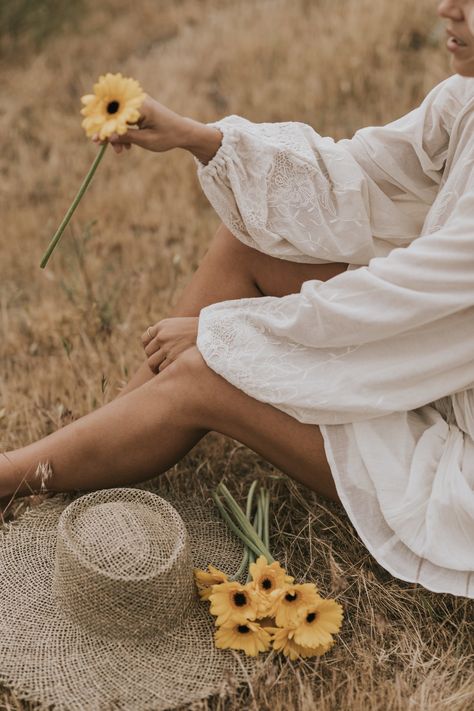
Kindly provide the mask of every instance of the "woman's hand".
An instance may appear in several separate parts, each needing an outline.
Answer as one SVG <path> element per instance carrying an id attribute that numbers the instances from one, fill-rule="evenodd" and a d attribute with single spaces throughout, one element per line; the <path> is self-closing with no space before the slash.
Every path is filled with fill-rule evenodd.
<path id="1" fill-rule="evenodd" d="M 175 317 L 161 320 L 146 330 L 142 336 L 142 341 L 151 371 L 155 373 L 161 372 L 176 359 L 179 354 L 196 344 L 199 317 Z"/>
<path id="2" fill-rule="evenodd" d="M 117 152 L 121 152 L 123 146 L 130 148 L 134 144 L 155 152 L 163 152 L 180 146 L 185 138 L 188 128 L 186 119 L 150 97 L 146 96 L 140 109 L 140 119 L 123 135 L 112 134 L 109 141 Z M 97 134 L 91 140 L 102 144 L 108 141 L 100 141 Z"/>
<path id="3" fill-rule="evenodd" d="M 98 134 L 94 135 L 92 141 L 102 144 L 108 140 L 112 145 L 116 153 L 122 152 L 123 147 L 130 149 L 133 144 L 154 152 L 163 152 L 176 148 L 181 148 L 191 151 L 202 163 L 207 163 L 216 153 L 221 143 L 222 135 L 218 129 L 180 115 L 176 113 L 151 97 L 146 96 L 140 109 L 140 118 L 126 133 L 120 136 L 115 134 L 105 141 L 100 141 Z"/>

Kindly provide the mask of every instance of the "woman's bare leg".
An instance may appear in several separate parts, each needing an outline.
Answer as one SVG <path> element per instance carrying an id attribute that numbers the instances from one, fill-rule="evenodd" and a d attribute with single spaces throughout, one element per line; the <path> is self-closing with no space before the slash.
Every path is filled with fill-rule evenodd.
<path id="1" fill-rule="evenodd" d="M 173 364 L 156 377 L 145 363 L 115 401 L 38 442 L 0 458 L 0 498 L 5 492 L 29 493 L 37 488 L 38 480 L 35 474 L 39 462 L 52 461 L 52 453 L 56 451 L 52 489 L 79 489 L 98 488 L 140 481 L 167 469 L 182 458 L 211 428 L 241 441 L 291 476 L 330 496 L 335 495 L 320 431 L 316 426 L 302 424 L 274 408 L 249 398 L 206 367 L 206 375 L 227 391 L 228 404 L 240 400 L 242 407 L 231 407 L 231 414 L 252 409 L 246 415 L 227 424 L 218 420 L 220 427 L 191 426 L 186 418 L 196 383 L 192 383 L 187 395 L 173 379 L 180 373 Z M 338 263 L 317 265 L 292 263 L 270 257 L 243 245 L 222 225 L 217 232 L 210 248 L 171 316 L 196 316 L 204 306 L 222 300 L 265 295 L 281 296 L 299 291 L 302 283 L 310 279 L 326 280 L 345 270 L 347 265 Z M 160 431 L 160 437 L 155 441 L 159 454 L 141 464 L 141 442 L 148 432 L 147 422 L 140 414 L 153 415 L 153 432 Z M 114 466 L 109 469 L 108 458 L 112 456 L 112 442 L 125 455 L 121 467 L 114 454 Z M 315 468 L 319 472 L 317 485 L 312 479 Z M 128 396 L 137 388 L 140 392 L 131 401 Z M 121 425 L 129 436 L 125 447 Z M 77 438 L 82 455 L 78 456 L 74 443 Z M 248 427 L 254 416 L 259 426 Z M 267 426 L 263 428 L 259 417 L 263 417 Z M 142 386 L 148 383 L 151 387 L 145 391 Z M 127 400 L 119 407 L 117 400 Z M 185 398 L 179 402 L 180 392 Z"/>
<path id="2" fill-rule="evenodd" d="M 214 237 L 208 250 L 188 285 L 184 290 L 178 303 L 169 315 L 170 317 L 187 316 L 198 316 L 201 309 L 210 304 L 222 301 L 247 297 L 270 296 L 282 296 L 299 291 L 303 282 L 312 279 L 326 280 L 347 269 L 347 264 L 341 263 L 313 264 L 295 263 L 271 257 L 245 245 L 235 238 L 225 225 L 221 224 Z M 145 361 L 117 397 L 124 395 L 155 376 Z"/>
<path id="3" fill-rule="evenodd" d="M 52 473 L 47 488 L 51 491 L 85 490 L 115 487 L 140 482 L 165 471 L 177 462 L 189 451 L 190 445 L 212 429 L 242 442 L 287 474 L 327 497 L 337 499 L 336 491 L 325 456 L 321 433 L 317 426 L 304 424 L 275 408 L 250 397 L 213 372 L 205 363 L 197 348 L 193 347 L 184 352 L 157 377 L 119 398 L 37 442 L 8 454 L 12 467 L 0 459 L 0 480 L 9 478 L 10 492 L 19 487 L 19 494 L 38 489 L 38 482 L 34 475 L 39 461 L 49 461 Z"/>

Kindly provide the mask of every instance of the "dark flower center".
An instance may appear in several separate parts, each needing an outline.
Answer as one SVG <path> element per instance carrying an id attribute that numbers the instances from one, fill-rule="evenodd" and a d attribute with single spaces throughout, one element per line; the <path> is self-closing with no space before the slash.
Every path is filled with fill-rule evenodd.
<path id="1" fill-rule="evenodd" d="M 246 633 L 250 632 L 250 628 L 246 625 L 239 625 L 238 628 L 238 632 L 242 634 L 246 634 Z"/>
<path id="2" fill-rule="evenodd" d="M 309 613 L 306 617 L 306 621 L 309 623 L 311 623 L 316 619 L 317 613 L 313 612 L 311 613 Z"/>
<path id="3" fill-rule="evenodd" d="M 233 595 L 234 602 L 236 606 L 242 606 L 246 605 L 247 601 L 247 599 L 245 593 L 239 592 L 238 592 Z"/>
<path id="4" fill-rule="evenodd" d="M 297 598 L 297 593 L 295 592 L 290 592 L 285 595 L 285 600 L 288 602 L 294 602 Z"/>
<path id="5" fill-rule="evenodd" d="M 272 582 L 269 578 L 265 578 L 261 583 L 262 588 L 266 590 L 268 590 L 272 588 Z"/>
<path id="6" fill-rule="evenodd" d="M 108 103 L 107 108 L 107 112 L 110 114 L 115 114 L 118 110 L 120 105 L 118 101 L 114 100 Z"/>

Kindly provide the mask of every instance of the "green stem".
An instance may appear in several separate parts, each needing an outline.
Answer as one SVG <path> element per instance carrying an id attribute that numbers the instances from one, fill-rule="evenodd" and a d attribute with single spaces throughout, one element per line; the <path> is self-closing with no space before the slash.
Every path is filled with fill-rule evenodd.
<path id="1" fill-rule="evenodd" d="M 244 551 L 241 563 L 238 569 L 234 575 L 229 577 L 229 580 L 234 581 L 238 580 L 243 573 L 247 567 L 249 563 L 249 550 L 244 544 Z"/>
<path id="2" fill-rule="evenodd" d="M 259 493 L 259 497 L 257 503 L 257 533 L 261 538 L 263 534 L 263 522 L 264 504 L 263 506 L 264 492 L 262 488 Z"/>
<path id="3" fill-rule="evenodd" d="M 250 582 L 252 578 L 250 572 L 250 565 L 256 561 L 256 557 L 254 553 L 251 551 L 249 551 L 249 567 L 248 569 L 246 583 Z M 258 511 L 255 515 L 253 523 L 254 527 L 259 525 L 258 524 Z"/>
<path id="4" fill-rule="evenodd" d="M 39 267 L 44 268 L 47 264 L 52 253 L 59 241 L 66 227 L 89 185 L 102 158 L 108 145 L 108 141 L 101 146 L 88 172 L 81 185 L 77 194 L 62 221 L 58 229 L 52 238 L 44 254 Z"/>
<path id="5" fill-rule="evenodd" d="M 232 520 L 216 493 L 213 491 L 212 496 L 222 516 L 230 528 L 243 542 L 251 550 L 258 556 L 265 553 L 260 549 L 254 540 L 250 539 Z"/>
<path id="6" fill-rule="evenodd" d="M 255 560 L 254 555 L 244 544 L 244 550 L 243 555 L 240 566 L 235 574 L 228 579 L 232 580 L 237 580 L 243 573 L 245 569 L 249 564 Z M 247 497 L 246 515 L 250 520 L 254 493 L 258 480 L 254 480 L 249 490 Z"/>
<path id="7" fill-rule="evenodd" d="M 265 542 L 265 538 L 269 539 L 267 534 L 268 530 L 268 524 L 267 517 L 266 504 L 267 498 L 265 489 L 261 488 L 258 503 L 258 534 L 263 541 L 266 549 L 269 550 L 268 542 Z M 267 559 L 269 563 L 273 562 L 273 558 L 272 560 Z"/>
<path id="8" fill-rule="evenodd" d="M 251 522 L 244 513 L 238 504 L 225 487 L 218 489 L 218 493 L 222 495 L 236 522 L 248 536 L 256 533 L 253 529 Z"/>
<path id="9" fill-rule="evenodd" d="M 254 480 L 249 490 L 247 497 L 246 515 L 249 520 L 251 519 L 251 512 L 253 500 L 254 493 L 257 485 L 258 484 L 258 480 Z"/>
<path id="10" fill-rule="evenodd" d="M 236 522 L 240 527 L 245 535 L 253 539 L 261 550 L 261 554 L 265 555 L 265 556 L 270 563 L 274 560 L 253 526 L 227 488 L 224 484 L 219 484 L 218 488 L 225 498 L 227 504 L 231 510 L 236 520 Z"/>
<path id="11" fill-rule="evenodd" d="M 270 549 L 269 538 L 269 519 L 270 497 L 270 493 L 267 489 L 265 492 L 264 511 L 264 528 L 263 537 L 264 543 L 268 550 Z"/>

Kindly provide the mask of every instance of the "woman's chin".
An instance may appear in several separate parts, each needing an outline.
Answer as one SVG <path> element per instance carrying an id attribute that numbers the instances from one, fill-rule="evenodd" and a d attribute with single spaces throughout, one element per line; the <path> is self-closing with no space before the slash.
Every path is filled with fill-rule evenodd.
<path id="1" fill-rule="evenodd" d="M 467 77 L 474 77 L 474 57 L 467 60 L 463 60 L 459 59 L 454 56 L 451 56 L 451 69 L 456 73 L 462 76 Z"/>

